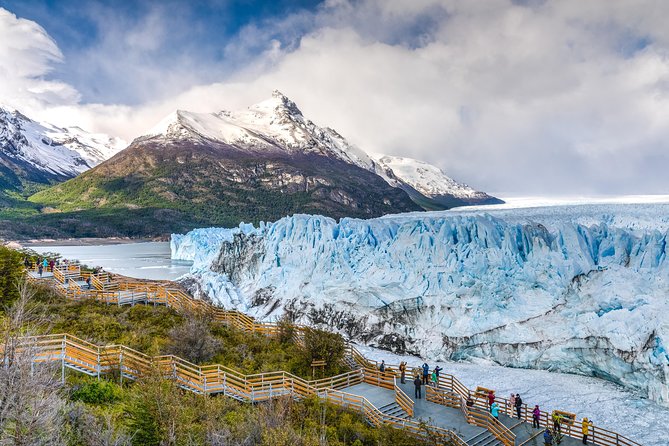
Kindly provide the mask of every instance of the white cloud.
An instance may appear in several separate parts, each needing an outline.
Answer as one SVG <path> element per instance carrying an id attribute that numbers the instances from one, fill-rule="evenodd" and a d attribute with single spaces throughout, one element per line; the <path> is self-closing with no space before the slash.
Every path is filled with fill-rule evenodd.
<path id="1" fill-rule="evenodd" d="M 662 18 L 669 16 L 669 2 L 606 0 L 584 2 L 575 0 L 535 2 L 444 0 L 424 0 L 416 2 L 370 0 L 360 1 L 330 0 L 314 14 L 301 13 L 273 22 L 248 26 L 223 51 L 246 60 L 247 66 L 217 83 L 184 87 L 199 81 L 177 71 L 172 82 L 167 75 L 168 92 L 135 106 L 76 105 L 64 100 L 67 108 L 50 111 L 54 119 L 75 116 L 93 128 L 132 138 L 175 108 L 203 111 L 238 108 L 264 98 L 276 87 L 293 98 L 310 119 L 333 127 L 366 150 L 411 156 L 435 163 L 455 177 L 487 190 L 517 194 L 668 193 L 666 172 L 669 167 L 669 30 Z M 140 87 L 156 81 L 161 65 L 141 66 L 141 58 L 148 48 L 123 61 L 120 51 L 103 50 L 97 58 L 117 54 L 113 60 L 120 72 L 129 70 Z M 52 50 L 38 60 L 43 74 L 61 55 L 43 30 L 32 23 L 38 48 Z M 161 35 L 160 20 L 141 41 Z M 295 30 L 311 29 L 301 40 Z M 219 69 L 217 63 L 197 70 Z M 21 77 L 35 81 L 35 72 Z"/>
<path id="2" fill-rule="evenodd" d="M 14 14 L 0 8 L 0 102 L 12 107 L 21 107 L 25 109 L 38 109 L 55 104 L 74 103 L 78 100 L 78 95 L 75 89 L 62 82 L 45 80 L 44 76 L 50 72 L 53 64 L 62 61 L 62 55 L 56 44 L 48 35 L 43 28 L 31 21 L 17 18 Z"/>

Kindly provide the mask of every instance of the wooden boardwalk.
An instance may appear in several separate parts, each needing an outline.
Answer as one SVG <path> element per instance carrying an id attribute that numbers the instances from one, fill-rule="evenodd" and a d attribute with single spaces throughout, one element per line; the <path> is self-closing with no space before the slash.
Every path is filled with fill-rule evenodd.
<path id="1" fill-rule="evenodd" d="M 480 393 L 467 388 L 451 375 L 441 375 L 438 387 L 423 387 L 423 399 L 414 399 L 414 386 L 408 375 L 406 384 L 400 384 L 397 365 L 388 365 L 385 373 L 379 372 L 377 363 L 364 357 L 352 345 L 348 344 L 345 360 L 352 370 L 341 375 L 314 381 L 307 381 L 283 371 L 246 375 L 222 365 L 199 366 L 172 355 L 152 357 L 120 345 L 98 346 L 66 334 L 25 338 L 26 345 L 37 346 L 36 362 L 57 362 L 61 364 L 63 376 L 66 368 L 98 377 L 111 372 L 117 372 L 122 379 L 136 379 L 152 371 L 156 371 L 176 381 L 181 388 L 201 394 L 221 394 L 242 401 L 256 402 L 283 396 L 302 398 L 314 395 L 331 402 L 360 412 L 370 424 L 378 426 L 385 424 L 404 429 L 419 436 L 429 435 L 439 439 L 439 443 L 460 446 L 510 446 L 543 445 L 542 430 L 532 429 L 528 406 L 523 406 L 522 421 L 503 414 L 498 421 L 491 416 Z M 207 312 L 217 321 L 243 330 L 257 332 L 271 336 L 280 332 L 276 324 L 258 322 L 243 313 L 225 310 L 195 299 L 163 282 L 144 282 L 118 281 L 106 273 L 95 275 L 83 273 L 77 264 L 67 264 L 41 276 L 35 271 L 27 271 L 27 278 L 31 281 L 46 284 L 65 297 L 71 299 L 94 299 L 113 305 L 153 304 L 173 307 L 178 311 Z M 594 426 L 588 443 L 598 446 L 642 446 L 614 432 Z M 576 420 L 572 425 L 564 427 L 562 445 L 575 446 L 580 443 L 580 422 Z M 552 425 L 549 414 L 542 411 L 541 426 Z M 299 338 L 308 327 L 294 326 Z M 464 400 L 473 396 L 474 407 L 467 407 Z M 498 397 L 501 407 L 506 410 L 507 400 Z"/>

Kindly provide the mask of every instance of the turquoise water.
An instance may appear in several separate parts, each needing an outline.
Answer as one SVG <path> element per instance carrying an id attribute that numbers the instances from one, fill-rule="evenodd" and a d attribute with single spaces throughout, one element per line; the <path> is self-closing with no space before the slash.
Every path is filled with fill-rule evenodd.
<path id="1" fill-rule="evenodd" d="M 29 246 L 34 250 L 41 254 L 50 252 L 59 253 L 62 257 L 73 260 L 78 260 L 83 264 L 90 266 L 99 266 L 108 271 L 136 278 L 159 280 L 173 280 L 189 272 L 192 262 L 171 260 L 170 255 L 170 242 L 142 242 L 140 243 L 133 243 L 110 245 L 52 246 Z"/>

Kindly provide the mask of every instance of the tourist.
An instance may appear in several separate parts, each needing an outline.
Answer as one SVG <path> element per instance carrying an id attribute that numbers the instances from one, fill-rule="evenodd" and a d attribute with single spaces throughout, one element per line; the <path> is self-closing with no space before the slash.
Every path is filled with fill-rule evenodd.
<path id="1" fill-rule="evenodd" d="M 415 390 L 415 398 L 420 399 L 421 399 L 421 388 L 422 382 L 419 376 L 420 375 L 416 375 L 414 380 Z"/>
<path id="2" fill-rule="evenodd" d="M 532 414 L 533 420 L 533 428 L 540 428 L 540 421 L 541 413 L 540 409 L 538 405 L 535 405 L 535 409 L 534 407 Z"/>
<path id="3" fill-rule="evenodd" d="M 437 378 L 437 381 L 439 381 L 440 374 L 441 370 L 444 370 L 440 367 L 438 366 L 436 366 L 434 370 L 436 374 Z"/>
<path id="4" fill-rule="evenodd" d="M 588 419 L 587 417 L 584 417 L 582 421 L 582 435 L 583 433 L 582 443 L 587 446 L 587 438 L 589 434 L 589 429 L 592 425 L 592 424 Z"/>
<path id="5" fill-rule="evenodd" d="M 49 263 L 48 262 L 47 258 L 44 258 L 42 263 L 43 269 L 47 269 Z"/>
<path id="6" fill-rule="evenodd" d="M 521 416 L 522 405 L 523 403 L 521 398 L 519 394 L 516 394 L 515 402 L 515 406 L 517 415 L 517 418 L 519 419 L 523 418 Z"/>
<path id="7" fill-rule="evenodd" d="M 497 419 L 499 418 L 499 410 L 500 408 L 498 403 L 496 402 L 494 402 L 491 406 L 491 413 L 494 418 Z"/>
<path id="8" fill-rule="evenodd" d="M 438 375 L 435 369 L 432 373 L 431 376 L 431 383 L 434 388 L 438 387 Z"/>
<path id="9" fill-rule="evenodd" d="M 426 363 L 424 363 L 422 367 L 423 383 L 424 385 L 428 385 L 430 383 L 428 382 L 429 376 L 429 365 Z"/>
<path id="10" fill-rule="evenodd" d="M 91 278 L 89 275 L 86 279 L 86 283 L 89 290 L 91 289 Z"/>
<path id="11" fill-rule="evenodd" d="M 515 409 L 515 405 L 516 395 L 513 393 L 511 393 L 511 395 L 509 399 L 509 408 L 508 412 L 509 416 L 512 416 L 512 414 Z"/>
<path id="12" fill-rule="evenodd" d="M 54 260 L 53 259 L 49 261 L 49 269 L 52 274 L 54 269 L 55 264 Z"/>
<path id="13" fill-rule="evenodd" d="M 488 403 L 489 409 L 495 401 L 495 396 L 493 391 L 491 390 L 490 390 L 487 396 Z"/>
<path id="14" fill-rule="evenodd" d="M 383 359 L 379 367 L 379 371 L 382 373 L 386 372 L 385 371 L 385 362 Z"/>
<path id="15" fill-rule="evenodd" d="M 401 375 L 401 383 L 404 384 L 405 384 L 406 365 L 406 362 L 402 361 L 399 366 L 399 368 Z"/>
<path id="16" fill-rule="evenodd" d="M 546 429 L 543 436 L 544 438 L 544 442 L 545 446 L 552 446 L 553 444 L 553 437 L 551 432 L 549 428 L 546 428 Z"/>
<path id="17" fill-rule="evenodd" d="M 553 422 L 554 431 L 558 434 L 561 430 L 561 417 L 557 412 L 553 412 L 552 416 Z"/>
<path id="18" fill-rule="evenodd" d="M 39 263 L 38 268 L 38 273 L 41 278 L 43 274 L 43 267 L 42 263 Z"/>
<path id="19" fill-rule="evenodd" d="M 466 405 L 469 409 L 470 408 L 474 406 L 474 402 L 470 395 L 469 394 L 467 398 Z"/>

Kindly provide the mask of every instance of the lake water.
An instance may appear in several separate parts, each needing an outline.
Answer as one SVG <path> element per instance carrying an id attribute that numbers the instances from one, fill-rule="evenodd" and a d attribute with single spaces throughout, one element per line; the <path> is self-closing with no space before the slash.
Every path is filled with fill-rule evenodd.
<path id="1" fill-rule="evenodd" d="M 143 242 L 135 243 L 104 245 L 58 246 L 54 245 L 46 246 L 28 246 L 40 254 L 49 253 L 58 253 L 64 258 L 72 260 L 78 260 L 82 263 L 92 267 L 99 266 L 110 272 L 116 273 L 135 278 L 158 280 L 173 280 L 189 272 L 192 262 L 171 260 L 170 255 L 170 242 Z"/>

